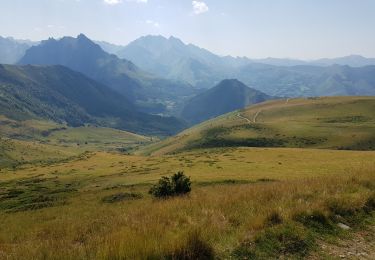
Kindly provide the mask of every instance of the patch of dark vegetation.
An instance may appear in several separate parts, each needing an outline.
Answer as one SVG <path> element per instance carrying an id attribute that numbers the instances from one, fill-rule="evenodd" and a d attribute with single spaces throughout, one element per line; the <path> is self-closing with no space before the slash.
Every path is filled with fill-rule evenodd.
<path id="1" fill-rule="evenodd" d="M 354 150 L 367 151 L 371 151 L 375 150 L 375 137 L 373 137 L 366 140 L 361 140 L 357 142 L 352 145 L 348 146 L 343 146 L 335 147 L 336 149 L 341 150 Z"/>
<path id="2" fill-rule="evenodd" d="M 259 180 L 258 178 L 256 182 L 275 182 L 278 180 L 267 178 L 260 178 Z"/>
<path id="3" fill-rule="evenodd" d="M 55 128 L 47 130 L 41 132 L 41 134 L 43 137 L 47 137 L 53 133 L 54 132 L 65 130 L 68 128 L 65 127 L 61 127 L 59 128 Z"/>
<path id="4" fill-rule="evenodd" d="M 363 210 L 366 212 L 364 213 L 371 214 L 374 210 L 375 212 L 375 193 L 373 193 L 366 201 L 363 207 Z"/>
<path id="5" fill-rule="evenodd" d="M 311 229 L 316 232 L 324 234 L 327 233 L 331 234 L 335 232 L 335 227 L 333 221 L 326 215 L 322 212 L 317 210 L 315 210 L 311 212 L 301 212 L 293 216 L 293 219 L 298 222 L 302 224 L 308 228 Z"/>
<path id="6" fill-rule="evenodd" d="M 28 178 L 22 179 L 16 182 L 16 184 L 21 185 L 29 186 L 39 183 L 46 181 L 48 179 L 42 178 L 40 178 L 35 176 L 35 177 Z"/>
<path id="7" fill-rule="evenodd" d="M 113 203 L 130 200 L 136 200 L 141 199 L 143 198 L 142 194 L 138 193 L 125 193 L 121 192 L 123 193 L 119 193 L 107 196 L 103 198 L 102 197 L 102 202 L 107 203 Z"/>
<path id="8" fill-rule="evenodd" d="M 286 223 L 284 224 L 278 225 L 267 228 L 258 234 L 253 241 L 247 240 L 242 243 L 233 251 L 232 256 L 237 259 L 261 259 L 296 258 L 302 258 L 307 255 L 314 245 L 314 241 L 312 236 L 306 229 L 295 223 Z"/>
<path id="9" fill-rule="evenodd" d="M 327 236 L 336 237 L 346 230 L 351 228 L 360 227 L 365 224 L 368 219 L 372 219 L 375 208 L 375 192 L 362 203 L 348 198 L 332 198 L 326 201 L 326 206 L 324 211 L 318 210 L 305 211 L 294 214 L 291 219 L 287 222 L 283 220 L 277 211 L 271 212 L 265 220 L 264 225 L 265 229 L 250 239 L 244 240 L 232 253 L 233 258 L 238 259 L 277 259 L 281 258 L 302 259 L 314 248 L 317 240 Z"/>
<path id="10" fill-rule="evenodd" d="M 298 137 L 294 136 L 294 137 L 285 138 L 285 141 L 290 145 L 288 146 L 297 147 L 303 147 L 316 145 L 325 143 L 329 139 L 325 138 L 306 137 Z"/>
<path id="11" fill-rule="evenodd" d="M 361 123 L 366 122 L 372 119 L 362 116 L 344 116 L 346 117 L 343 117 L 327 118 L 321 120 L 325 123 Z M 318 120 L 320 120 L 319 117 Z"/>
<path id="12" fill-rule="evenodd" d="M 187 145 L 186 149 L 204 148 L 227 147 L 283 147 L 287 144 L 285 140 L 272 138 L 258 137 L 260 138 L 235 139 L 213 138 L 203 138 L 192 142 Z"/>
<path id="13" fill-rule="evenodd" d="M 118 184 L 111 186 L 109 186 L 102 189 L 105 190 L 113 190 L 117 189 L 132 188 L 136 187 L 149 186 L 149 184 L 147 183 L 138 183 L 136 184 Z"/>
<path id="14" fill-rule="evenodd" d="M 228 179 L 224 180 L 212 181 L 204 182 L 200 182 L 196 185 L 203 186 L 220 185 L 231 185 L 246 184 L 250 184 L 254 183 L 254 181 L 246 180 L 239 180 L 231 179 Z"/>
<path id="15" fill-rule="evenodd" d="M 205 131 L 203 134 L 206 138 L 218 138 L 220 136 L 230 133 L 231 129 L 230 128 L 222 127 L 214 127 Z"/>
<path id="16" fill-rule="evenodd" d="M 197 183 L 198 185 L 203 186 L 222 185 L 234 185 L 249 184 L 253 184 L 267 182 L 276 182 L 277 180 L 265 178 L 260 178 L 262 179 L 252 180 L 243 180 L 229 179 L 214 181 L 205 182 L 201 182 Z"/>
<path id="17" fill-rule="evenodd" d="M 120 148 L 116 148 L 116 151 L 120 153 L 127 154 L 129 153 L 129 148 L 121 147 Z"/>
<path id="18" fill-rule="evenodd" d="M 5 193 L 0 194 L 0 201 L 3 200 L 15 198 L 19 196 L 24 193 L 24 191 L 19 189 L 11 189 L 7 192 L 3 192 Z"/>
<path id="19" fill-rule="evenodd" d="M 246 125 L 242 125 L 233 127 L 234 130 L 240 130 L 244 129 L 247 130 L 251 130 L 260 131 L 265 130 L 265 128 L 260 126 L 259 124 L 244 124 Z"/>
<path id="20" fill-rule="evenodd" d="M 215 254 L 213 249 L 211 245 L 206 242 L 201 236 L 199 232 L 196 231 L 189 234 L 187 241 L 182 245 L 178 247 L 164 257 L 164 259 L 177 260 L 184 260 L 199 259 L 206 260 L 215 259 Z"/>
<path id="21" fill-rule="evenodd" d="M 173 175 L 170 177 L 163 177 L 159 180 L 158 184 L 155 185 L 149 190 L 149 194 L 153 195 L 154 197 L 161 198 L 166 198 L 166 197 L 182 195 L 189 193 L 191 190 L 191 182 L 189 177 L 185 176 L 183 172 L 177 172 L 177 173 Z"/>
<path id="22" fill-rule="evenodd" d="M 49 166 L 61 163 L 65 163 L 73 161 L 86 160 L 92 156 L 94 154 L 91 152 L 85 152 L 81 154 L 76 156 L 72 156 L 64 158 L 59 158 L 55 159 L 53 158 L 43 159 L 39 159 L 27 161 L 25 160 L 16 160 L 11 158 L 7 155 L 5 153 L 4 158 L 1 158 L 3 155 L 0 150 L 0 169 L 2 168 L 6 168 L 14 170 L 21 168 L 23 165 L 30 164 L 36 166 L 48 167 Z M 1 161 L 6 157 L 8 157 L 7 160 Z M 0 149 L 1 149 L 2 148 L 0 143 Z"/>
<path id="23" fill-rule="evenodd" d="M 65 204 L 65 200 L 61 200 L 60 198 L 52 196 L 41 195 L 34 197 L 34 196 L 27 198 L 23 198 L 23 199 L 19 201 L 19 204 L 13 207 L 9 208 L 7 212 L 15 212 L 32 210 L 36 210 L 44 208 L 56 206 Z"/>
<path id="24" fill-rule="evenodd" d="M 0 211 L 4 210 L 4 211 L 9 213 L 23 211 L 34 210 L 66 204 L 67 202 L 67 198 L 78 190 L 74 187 L 78 184 L 72 184 L 68 183 L 64 184 L 59 181 L 55 178 L 50 179 L 42 178 L 39 175 L 34 177 L 15 181 L 8 182 L 4 185 L 0 194 Z"/>
<path id="25" fill-rule="evenodd" d="M 269 227 L 282 224 L 284 220 L 280 213 L 277 211 L 271 211 L 267 216 L 264 223 L 266 227 Z"/>
<path id="26" fill-rule="evenodd" d="M 327 207 L 331 213 L 331 219 L 335 222 L 340 222 L 348 225 L 352 227 L 357 226 L 361 226 L 368 216 L 372 214 L 375 210 L 375 193 L 372 193 L 363 204 L 351 200 L 347 198 L 333 198 L 327 201 Z"/>
<path id="27" fill-rule="evenodd" d="M 362 210 L 362 207 L 356 203 L 347 198 L 331 198 L 331 199 L 327 201 L 327 206 L 330 211 L 333 215 L 337 215 L 348 218 L 357 214 Z"/>

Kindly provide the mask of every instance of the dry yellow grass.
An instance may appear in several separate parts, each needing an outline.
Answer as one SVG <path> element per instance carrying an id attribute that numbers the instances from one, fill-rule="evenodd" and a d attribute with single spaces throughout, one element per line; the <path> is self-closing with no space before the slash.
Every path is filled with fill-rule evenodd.
<path id="1" fill-rule="evenodd" d="M 205 241 L 212 245 L 217 255 L 224 258 L 229 257 L 234 248 L 242 241 L 252 237 L 264 228 L 264 220 L 270 212 L 277 211 L 286 220 L 291 218 L 295 213 L 315 209 L 327 212 L 327 202 L 332 198 L 346 201 L 355 207 L 363 205 L 372 192 L 375 184 L 374 152 L 359 152 L 316 150 L 282 149 L 244 149 L 207 150 L 182 154 L 177 156 L 152 157 L 128 156 L 104 153 L 96 153 L 81 159 L 47 167 L 26 166 L 22 169 L 2 173 L 0 191 L 4 192 L 15 185 L 25 188 L 27 192 L 40 186 L 64 188 L 66 184 L 74 184 L 77 190 L 67 194 L 66 204 L 31 211 L 11 212 L 0 211 L 0 258 L 11 259 L 143 259 L 149 257 L 159 258 L 184 244 L 189 233 L 193 230 L 198 230 Z M 152 183 L 161 176 L 183 168 L 187 175 L 191 175 L 193 182 L 193 191 L 189 196 L 164 200 L 155 200 L 147 195 L 148 183 Z M 102 203 L 102 197 L 120 192 L 134 192 L 143 194 L 143 199 L 126 201 L 110 204 Z M 278 181 L 262 181 L 253 183 L 219 182 L 226 180 L 256 181 L 262 178 L 274 179 Z M 39 182 L 30 182 L 26 188 L 19 183 L 39 177 Z"/>

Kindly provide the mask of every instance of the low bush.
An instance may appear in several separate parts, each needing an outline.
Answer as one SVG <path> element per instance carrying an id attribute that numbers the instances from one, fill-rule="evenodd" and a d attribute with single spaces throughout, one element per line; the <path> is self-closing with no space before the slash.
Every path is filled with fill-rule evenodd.
<path id="1" fill-rule="evenodd" d="M 171 196 L 181 195 L 189 193 L 191 190 L 191 182 L 189 177 L 185 176 L 183 172 L 179 172 L 169 177 L 163 177 L 159 180 L 158 184 L 154 185 L 150 190 L 149 193 L 155 197 L 162 198 L 168 197 Z"/>

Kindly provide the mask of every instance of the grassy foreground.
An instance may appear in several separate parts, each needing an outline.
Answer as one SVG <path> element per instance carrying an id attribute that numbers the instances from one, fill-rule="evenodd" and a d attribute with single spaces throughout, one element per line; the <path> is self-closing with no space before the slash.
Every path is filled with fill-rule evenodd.
<path id="1" fill-rule="evenodd" d="M 0 258 L 9 259 L 191 259 L 200 256 L 237 259 L 252 258 L 269 258 L 281 256 L 302 258 L 315 250 L 316 241 L 322 239 L 329 240 L 347 233 L 336 226 L 341 223 L 356 229 L 371 218 L 375 205 L 375 152 L 366 152 L 301 149 L 226 148 L 194 151 L 171 156 L 146 157 L 115 154 L 105 152 L 87 153 L 76 158 L 49 165 L 23 165 L 15 169 L 3 169 L 1 173 L 0 192 Z M 169 174 L 181 169 L 192 178 L 193 183 L 191 195 L 165 200 L 155 200 L 147 194 L 149 187 L 161 176 Z"/>

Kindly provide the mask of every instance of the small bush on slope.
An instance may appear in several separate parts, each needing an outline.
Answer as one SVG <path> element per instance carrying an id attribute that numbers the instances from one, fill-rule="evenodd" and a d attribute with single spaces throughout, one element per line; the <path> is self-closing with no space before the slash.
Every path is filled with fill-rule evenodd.
<path id="1" fill-rule="evenodd" d="M 186 194 L 190 192 L 191 190 L 191 182 L 189 177 L 185 176 L 183 172 L 179 172 L 169 177 L 162 177 L 157 184 L 152 187 L 149 192 L 151 194 L 155 197 L 166 197 Z"/>

